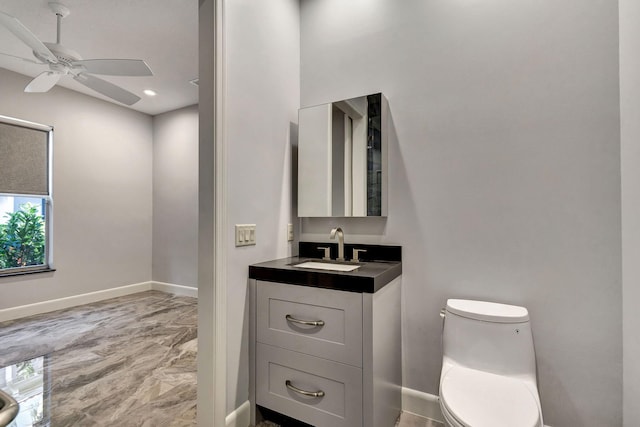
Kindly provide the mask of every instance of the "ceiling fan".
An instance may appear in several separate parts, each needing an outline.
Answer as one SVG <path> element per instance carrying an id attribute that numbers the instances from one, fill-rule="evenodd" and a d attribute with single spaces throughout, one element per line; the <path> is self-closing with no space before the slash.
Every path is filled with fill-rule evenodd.
<path id="1" fill-rule="evenodd" d="M 93 74 L 117 76 L 153 76 L 152 72 L 143 60 L 135 59 L 93 59 L 83 60 L 79 54 L 61 44 L 61 24 L 64 17 L 68 16 L 70 12 L 68 8 L 59 2 L 48 2 L 49 6 L 57 17 L 57 38 L 56 43 L 41 42 L 35 35 L 16 18 L 0 11 L 0 25 L 4 26 L 31 49 L 38 62 L 25 58 L 13 57 L 26 61 L 48 66 L 49 69 L 43 72 L 33 79 L 25 88 L 24 92 L 48 92 L 63 76 L 68 75 L 81 84 L 95 91 L 126 105 L 132 105 L 142 98 L 114 84 L 94 76 Z M 5 54 L 0 54 L 6 56 L 13 56 Z"/>

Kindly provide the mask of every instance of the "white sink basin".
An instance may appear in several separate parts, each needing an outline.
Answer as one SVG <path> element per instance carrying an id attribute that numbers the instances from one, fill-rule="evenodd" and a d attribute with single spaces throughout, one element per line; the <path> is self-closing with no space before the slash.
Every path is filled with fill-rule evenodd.
<path id="1" fill-rule="evenodd" d="M 361 265 L 345 264 L 339 264 L 320 262 L 309 261 L 294 265 L 294 267 L 307 269 L 326 270 L 332 271 L 347 272 L 357 270 Z"/>

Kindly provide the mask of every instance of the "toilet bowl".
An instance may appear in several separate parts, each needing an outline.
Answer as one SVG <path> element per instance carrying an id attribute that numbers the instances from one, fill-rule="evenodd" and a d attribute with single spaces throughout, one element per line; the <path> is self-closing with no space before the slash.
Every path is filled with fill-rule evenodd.
<path id="1" fill-rule="evenodd" d="M 440 382 L 440 405 L 446 424 L 450 427 L 543 427 L 543 421 L 536 377 L 535 353 L 527 308 L 481 301 L 449 299 L 444 313 L 443 344 L 443 363 Z"/>

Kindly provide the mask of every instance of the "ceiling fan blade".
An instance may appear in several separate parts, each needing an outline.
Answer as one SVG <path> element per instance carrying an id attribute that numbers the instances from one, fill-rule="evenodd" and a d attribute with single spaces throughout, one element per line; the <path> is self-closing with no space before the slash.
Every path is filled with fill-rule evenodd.
<path id="1" fill-rule="evenodd" d="M 52 71 L 45 71 L 32 80 L 24 89 L 25 92 L 36 93 L 40 93 L 49 91 L 60 79 L 62 77 L 63 73 L 56 72 Z"/>
<path id="2" fill-rule="evenodd" d="M 34 51 L 34 53 L 52 63 L 57 63 L 58 61 L 54 54 L 25 26 L 16 18 L 10 15 L 0 12 L 0 24 L 5 27 Z"/>
<path id="3" fill-rule="evenodd" d="M 41 65 L 46 64 L 45 62 L 38 62 L 34 60 L 21 57 L 8 54 L 1 52 L 0 53 L 1 57 L 2 56 L 11 58 L 25 62 Z"/>
<path id="4" fill-rule="evenodd" d="M 72 63 L 73 66 L 82 66 L 88 73 L 117 76 L 152 76 L 153 74 L 151 70 L 143 60 L 131 59 L 91 59 L 87 60 L 79 60 Z"/>
<path id="5" fill-rule="evenodd" d="M 132 105 L 141 99 L 141 98 L 130 92 L 111 83 L 88 74 L 80 73 L 72 77 L 77 81 L 93 90 L 122 103 L 128 105 Z"/>

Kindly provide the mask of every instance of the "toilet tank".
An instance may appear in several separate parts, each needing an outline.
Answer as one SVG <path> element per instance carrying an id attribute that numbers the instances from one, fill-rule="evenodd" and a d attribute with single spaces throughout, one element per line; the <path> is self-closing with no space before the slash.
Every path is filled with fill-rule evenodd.
<path id="1" fill-rule="evenodd" d="M 481 301 L 450 299 L 447 303 L 445 314 L 443 334 L 443 358 L 444 362 L 503 375 L 521 377 L 536 382 L 536 373 L 535 352 L 527 308 L 515 306 Z"/>

